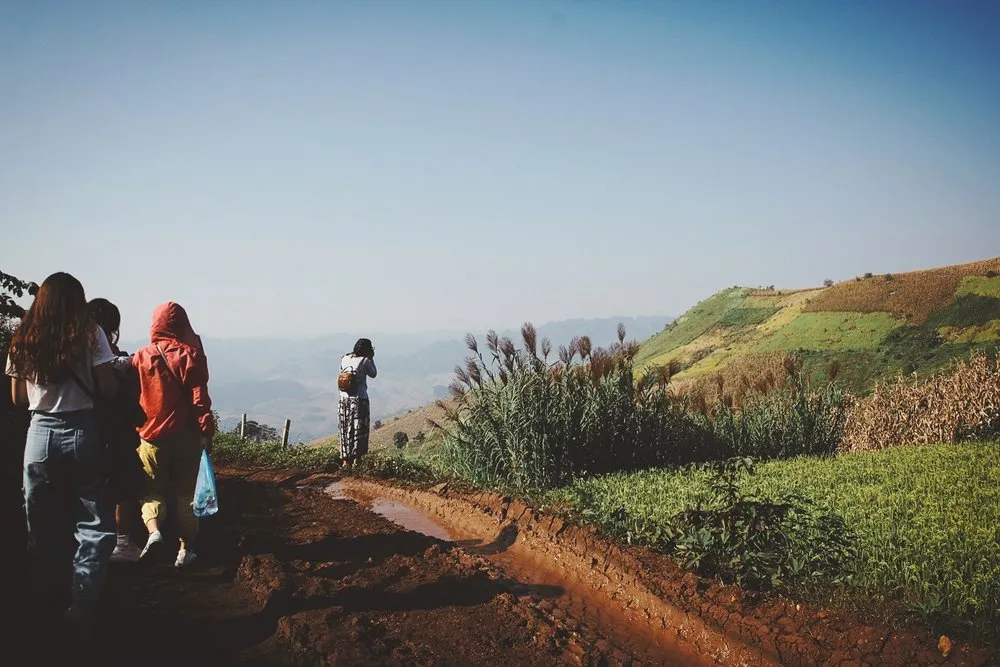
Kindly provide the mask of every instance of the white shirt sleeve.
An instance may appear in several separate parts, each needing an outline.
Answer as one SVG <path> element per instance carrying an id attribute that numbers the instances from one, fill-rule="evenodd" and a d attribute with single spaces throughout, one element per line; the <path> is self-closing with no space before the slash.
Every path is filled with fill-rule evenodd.
<path id="1" fill-rule="evenodd" d="M 112 361 L 115 357 L 108 343 L 106 335 L 100 327 L 96 327 L 96 343 L 93 351 L 93 355 L 91 365 L 95 367 Z"/>
<path id="2" fill-rule="evenodd" d="M 11 377 L 18 377 L 16 370 L 14 368 L 11 357 L 8 355 L 5 367 L 5 374 Z"/>

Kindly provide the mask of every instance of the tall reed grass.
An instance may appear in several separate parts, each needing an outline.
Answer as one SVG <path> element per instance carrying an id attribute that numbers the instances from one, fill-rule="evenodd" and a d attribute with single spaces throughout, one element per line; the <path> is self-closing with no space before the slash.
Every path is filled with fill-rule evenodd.
<path id="1" fill-rule="evenodd" d="M 788 380 L 749 387 L 708 406 L 702 397 L 678 396 L 670 385 L 676 366 L 654 368 L 634 379 L 637 344 L 625 341 L 625 327 L 619 326 L 618 341 L 607 349 L 593 347 L 588 337 L 577 337 L 554 353 L 549 340 L 538 340 L 536 329 L 528 322 L 521 330 L 522 348 L 490 331 L 484 351 L 471 334 L 465 342 L 472 353 L 450 387 L 453 401 L 437 403 L 446 416 L 431 425 L 444 432 L 448 464 L 457 475 L 482 485 L 524 492 L 550 489 L 584 476 L 745 456 L 769 458 L 833 452 L 843 429 L 844 395 L 834 387 L 814 392 L 802 380 L 801 365 L 789 356 Z"/>

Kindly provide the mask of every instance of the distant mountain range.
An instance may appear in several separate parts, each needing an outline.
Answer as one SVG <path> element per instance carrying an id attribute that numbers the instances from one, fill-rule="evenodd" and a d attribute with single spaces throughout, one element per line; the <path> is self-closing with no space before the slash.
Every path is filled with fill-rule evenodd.
<path id="1" fill-rule="evenodd" d="M 351 350 L 360 334 L 370 338 L 374 343 L 379 376 L 368 385 L 374 419 L 381 419 L 430 402 L 446 394 L 455 366 L 463 362 L 468 354 L 464 341 L 466 332 L 438 331 L 407 334 L 341 333 L 305 339 L 204 339 L 211 375 L 210 390 L 215 408 L 223 419 L 222 427 L 227 430 L 236 426 L 242 413 L 247 413 L 249 419 L 280 428 L 286 418 L 291 420 L 290 440 L 294 442 L 307 442 L 337 432 L 335 381 L 342 355 Z M 555 347 L 569 342 L 574 336 L 587 335 L 598 345 L 608 345 L 616 340 L 618 323 L 625 325 L 628 340 L 642 341 L 663 330 L 672 317 L 651 316 L 564 320 L 538 326 L 539 336 L 549 338 Z M 509 329 L 497 332 L 520 342 L 519 330 Z M 123 349 L 134 350 L 141 342 L 133 341 L 122 344 Z M 474 333 L 485 344 L 485 332 Z"/>

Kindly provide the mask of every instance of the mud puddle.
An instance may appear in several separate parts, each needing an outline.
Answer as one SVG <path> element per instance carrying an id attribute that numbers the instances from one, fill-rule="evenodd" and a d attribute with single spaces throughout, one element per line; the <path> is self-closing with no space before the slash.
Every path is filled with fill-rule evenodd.
<path id="1" fill-rule="evenodd" d="M 449 531 L 432 520 L 426 515 L 418 510 L 385 498 L 370 498 L 356 492 L 350 492 L 344 486 L 342 482 L 334 482 L 325 490 L 335 499 L 352 500 L 367 507 L 371 511 L 389 520 L 405 529 L 420 533 L 430 537 L 450 542 L 455 541 Z"/>
<path id="2" fill-rule="evenodd" d="M 518 543 L 518 530 L 515 525 L 493 526 L 494 530 L 453 517 L 455 521 L 448 521 L 448 515 L 436 515 L 446 526 L 441 524 L 419 509 L 382 496 L 365 486 L 337 481 L 329 485 L 325 491 L 336 499 L 351 500 L 406 529 L 454 544 L 465 552 L 485 558 L 508 579 L 511 593 L 529 598 L 548 613 L 560 618 L 569 617 L 586 624 L 614 643 L 642 656 L 647 664 L 680 665 L 698 665 L 717 664 L 715 660 L 692 651 L 691 647 L 678 645 L 676 639 L 653 631 L 643 622 L 636 622 L 643 612 L 629 601 L 621 601 L 623 605 L 613 603 L 587 586 L 585 582 L 566 576 L 558 563 L 552 563 L 552 554 L 538 553 Z"/>

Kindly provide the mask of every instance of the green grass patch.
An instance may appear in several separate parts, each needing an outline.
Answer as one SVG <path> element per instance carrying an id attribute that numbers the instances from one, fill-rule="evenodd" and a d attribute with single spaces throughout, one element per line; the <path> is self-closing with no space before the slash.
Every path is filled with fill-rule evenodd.
<path id="1" fill-rule="evenodd" d="M 356 475 L 383 479 L 393 479 L 405 481 L 417 484 L 429 484 L 441 478 L 440 473 L 428 465 L 418 460 L 407 458 L 398 453 L 391 453 L 384 451 L 370 453 L 359 459 L 351 472 Z"/>
<path id="2" fill-rule="evenodd" d="M 719 292 L 690 309 L 660 332 L 642 344 L 635 360 L 637 368 L 649 363 L 655 358 L 666 354 L 678 347 L 688 344 L 720 322 L 721 318 L 729 311 L 742 305 L 749 290 L 742 288 L 731 288 Z"/>
<path id="3" fill-rule="evenodd" d="M 804 457 L 759 465 L 757 474 L 746 480 L 743 492 L 773 499 L 784 493 L 797 493 L 841 516 L 857 541 L 859 555 L 850 566 L 856 587 L 882 601 L 907 608 L 946 627 L 972 630 L 996 639 L 1000 621 L 1000 442 L 902 447 L 875 453 L 850 453 L 831 458 Z M 655 547 L 677 513 L 702 501 L 706 473 L 681 470 L 618 474 L 586 480 L 550 494 L 550 502 L 565 504 L 606 531 Z"/>
<path id="4" fill-rule="evenodd" d="M 1000 299 L 1000 276 L 996 277 L 976 276 L 968 276 L 963 278 L 955 294 L 958 297 L 969 295 L 989 297 Z"/>
<path id="5" fill-rule="evenodd" d="M 242 467 L 253 467 L 269 469 L 286 468 L 297 468 L 320 471 L 334 470 L 338 467 L 340 453 L 338 447 L 321 446 L 317 447 L 291 446 L 283 448 L 279 441 L 263 442 L 243 441 L 235 434 L 217 433 L 213 442 L 212 460 L 218 465 L 228 465 Z"/>
<path id="6" fill-rule="evenodd" d="M 719 324 L 725 326 L 739 326 L 756 325 L 765 321 L 779 310 L 775 307 L 755 307 L 753 308 L 735 308 L 728 311 L 720 318 Z"/>
<path id="7" fill-rule="evenodd" d="M 809 312 L 800 314 L 760 343 L 761 351 L 806 350 L 867 349 L 874 349 L 900 324 L 899 320 L 886 313 L 824 312 Z"/>
<path id="8" fill-rule="evenodd" d="M 946 327 L 962 327 L 983 326 L 994 320 L 1000 319 L 1000 298 L 985 296 L 966 294 L 955 299 L 951 304 L 932 313 L 929 317 L 926 324 L 935 329 Z"/>

